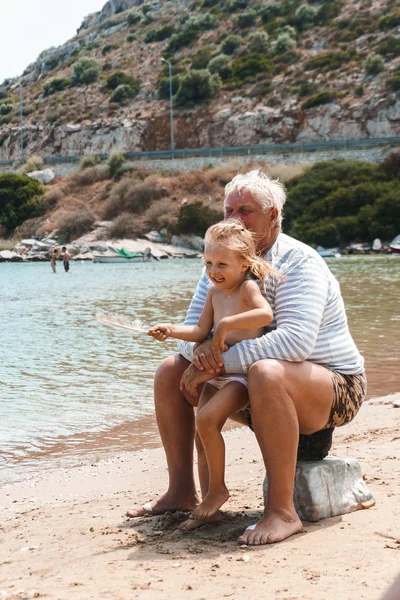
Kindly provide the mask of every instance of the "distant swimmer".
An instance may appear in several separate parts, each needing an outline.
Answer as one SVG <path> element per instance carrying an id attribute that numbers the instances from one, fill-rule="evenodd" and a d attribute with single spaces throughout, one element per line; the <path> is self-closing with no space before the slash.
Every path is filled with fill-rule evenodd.
<path id="1" fill-rule="evenodd" d="M 51 256 L 51 266 L 53 273 L 56 273 L 56 264 L 58 257 L 58 248 L 56 248 L 52 251 Z"/>
<path id="2" fill-rule="evenodd" d="M 69 264 L 71 257 L 71 256 L 66 247 L 62 247 L 63 257 L 63 264 L 65 272 L 69 272 Z"/>

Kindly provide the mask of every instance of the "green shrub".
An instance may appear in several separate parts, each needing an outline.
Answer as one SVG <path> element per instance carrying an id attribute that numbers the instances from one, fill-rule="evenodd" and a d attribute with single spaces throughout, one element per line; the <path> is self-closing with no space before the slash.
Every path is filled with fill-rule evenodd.
<path id="1" fill-rule="evenodd" d="M 44 85 L 44 96 L 48 96 L 58 92 L 62 91 L 71 86 L 71 78 L 56 78 L 51 80 Z"/>
<path id="2" fill-rule="evenodd" d="M 251 33 L 248 37 L 248 49 L 250 53 L 261 53 L 266 51 L 268 47 L 268 34 L 262 31 L 257 31 Z"/>
<path id="3" fill-rule="evenodd" d="M 281 15 L 281 3 L 276 2 L 265 6 L 264 6 L 259 10 L 259 14 L 261 17 L 261 21 L 265 24 L 273 20 Z"/>
<path id="4" fill-rule="evenodd" d="M 105 46 L 104 46 L 102 50 L 102 55 L 104 56 L 108 53 L 115 49 L 118 49 L 119 47 L 119 45 L 117 44 L 109 44 Z"/>
<path id="5" fill-rule="evenodd" d="M 44 162 L 42 157 L 37 155 L 32 155 L 22 167 L 21 171 L 23 174 L 27 174 L 34 171 L 43 169 L 44 163 Z"/>
<path id="6" fill-rule="evenodd" d="M 57 222 L 57 227 L 58 231 L 57 233 L 60 243 L 67 243 L 78 238 L 91 230 L 95 221 L 95 216 L 89 207 L 85 206 L 72 212 L 62 215 Z"/>
<path id="7" fill-rule="evenodd" d="M 106 88 L 109 90 L 115 90 L 118 86 L 123 85 L 128 85 L 134 89 L 136 86 L 139 90 L 140 83 L 133 77 L 128 75 L 122 71 L 118 71 L 106 77 Z"/>
<path id="8" fill-rule="evenodd" d="M 388 15 L 380 19 L 379 23 L 379 27 L 382 31 L 386 31 L 398 27 L 400 24 L 400 11 L 396 11 L 396 12 L 390 15 Z"/>
<path id="9" fill-rule="evenodd" d="M 277 55 L 281 55 L 289 52 L 296 47 L 296 40 L 292 38 L 289 34 L 284 32 L 279 34 L 277 38 L 271 44 L 271 50 L 272 54 Z"/>
<path id="10" fill-rule="evenodd" d="M 230 2 L 226 3 L 226 10 L 231 13 L 239 11 L 246 9 L 249 3 L 249 0 L 231 0 Z"/>
<path id="11" fill-rule="evenodd" d="M 25 220 L 37 217 L 43 214 L 44 210 L 42 199 L 44 188 L 40 182 L 25 175 L 7 173 L 0 175 L 0 226 L 7 234 L 23 223 Z"/>
<path id="12" fill-rule="evenodd" d="M 205 206 L 201 201 L 198 201 L 193 203 L 181 206 L 175 230 L 176 233 L 181 234 L 189 234 L 189 233 L 203 236 L 208 228 L 213 224 L 223 219 L 223 213 Z"/>
<path id="13" fill-rule="evenodd" d="M 133 88 L 126 84 L 122 84 L 117 87 L 113 92 L 110 97 L 110 102 L 113 103 L 123 104 L 134 98 L 138 93 Z"/>
<path id="14" fill-rule="evenodd" d="M 336 98 L 336 93 L 331 91 L 323 91 L 318 93 L 311 97 L 303 103 L 302 108 L 305 110 L 317 106 L 333 102 Z"/>
<path id="15" fill-rule="evenodd" d="M 191 69 L 195 69 L 197 70 L 207 68 L 208 65 L 211 59 L 211 51 L 207 48 L 201 48 L 197 53 L 192 56 Z"/>
<path id="16" fill-rule="evenodd" d="M 369 54 L 364 62 L 364 67 L 366 71 L 369 75 L 376 75 L 385 70 L 385 64 L 383 58 L 379 55 L 375 55 Z"/>
<path id="17" fill-rule="evenodd" d="M 317 15 L 317 11 L 314 7 L 307 4 L 303 4 L 296 9 L 294 18 L 294 22 L 296 26 L 299 31 L 304 31 L 309 25 L 313 24 L 315 20 Z"/>
<path id="18" fill-rule="evenodd" d="M 81 159 L 80 163 L 80 167 L 81 169 L 85 169 L 89 167 L 93 167 L 97 165 L 102 160 L 97 156 L 85 156 Z"/>
<path id="19" fill-rule="evenodd" d="M 130 43 L 136 39 L 136 35 L 132 33 L 131 33 L 127 35 L 126 40 L 129 44 Z"/>
<path id="20" fill-rule="evenodd" d="M 378 50 L 381 55 L 391 55 L 395 57 L 400 56 L 400 37 L 388 36 L 384 42 L 379 45 Z"/>
<path id="21" fill-rule="evenodd" d="M 9 103 L 0 103 L 0 115 L 6 115 L 12 112 L 13 110 L 13 105 Z"/>
<path id="22" fill-rule="evenodd" d="M 223 54 L 219 54 L 210 61 L 208 66 L 208 70 L 213 74 L 218 74 L 221 78 L 223 80 L 227 79 L 231 75 L 231 70 L 229 66 L 230 60 L 228 56 Z"/>
<path id="23" fill-rule="evenodd" d="M 170 99 L 170 82 L 169 77 L 161 77 L 157 83 L 157 91 L 159 99 Z M 175 95 L 179 88 L 180 78 L 181 76 L 177 74 L 171 77 L 172 89 L 172 94 Z"/>
<path id="24" fill-rule="evenodd" d="M 189 106 L 207 101 L 215 97 L 218 93 L 222 82 L 217 74 L 212 75 L 208 70 L 204 69 L 202 70 L 192 70 L 180 77 L 179 86 L 175 99 L 177 106 Z"/>
<path id="25" fill-rule="evenodd" d="M 390 90 L 394 92 L 400 91 L 400 74 L 398 75 L 397 75 L 388 79 L 387 81 L 387 85 Z"/>
<path id="26" fill-rule="evenodd" d="M 338 244 L 346 244 L 357 239 L 371 241 L 376 237 L 391 239 L 400 228 L 400 204 L 397 191 L 399 182 L 396 166 L 392 168 L 392 172 L 388 174 L 382 166 L 342 159 L 317 163 L 307 170 L 304 175 L 288 183 L 288 200 L 286 208 L 285 231 L 307 243 L 334 246 Z"/>
<path id="27" fill-rule="evenodd" d="M 231 81 L 234 83 L 239 85 L 246 81 L 248 82 L 256 80 L 272 71 L 272 64 L 269 58 L 265 54 L 251 53 L 245 53 L 234 60 L 231 64 Z"/>
<path id="28" fill-rule="evenodd" d="M 197 39 L 199 35 L 199 31 L 192 29 L 186 29 L 180 33 L 172 34 L 167 50 L 168 53 L 174 53 L 183 47 L 187 46 L 191 44 Z"/>
<path id="29" fill-rule="evenodd" d="M 107 161 L 107 165 L 108 165 L 111 177 L 115 177 L 116 174 L 119 169 L 123 166 L 125 162 L 125 158 L 124 154 L 117 152 L 112 152 L 109 157 Z"/>
<path id="30" fill-rule="evenodd" d="M 341 2 L 337 0 L 333 0 L 325 3 L 319 8 L 316 14 L 313 22 L 318 25 L 328 25 L 337 17 L 338 17 L 341 11 Z"/>
<path id="31" fill-rule="evenodd" d="M 236 35 L 230 35 L 226 37 L 221 46 L 221 51 L 223 54 L 232 55 L 242 44 L 242 39 L 240 36 Z"/>
<path id="32" fill-rule="evenodd" d="M 74 75 L 72 79 L 72 84 L 77 85 L 88 84 L 96 81 L 99 75 L 99 66 L 97 62 L 93 59 L 83 58 L 75 62 L 73 66 L 74 70 Z"/>
<path id="33" fill-rule="evenodd" d="M 218 4 L 220 0 L 203 0 L 201 7 L 202 8 L 210 8 Z"/>
<path id="34" fill-rule="evenodd" d="M 235 22 L 237 26 L 238 27 L 242 29 L 251 27 L 255 24 L 256 20 L 256 15 L 254 11 L 248 11 L 240 14 L 236 17 Z"/>
<path id="35" fill-rule="evenodd" d="M 144 42 L 147 43 L 163 41 L 171 37 L 175 31 L 175 27 L 171 25 L 166 25 L 158 29 L 152 29 L 148 32 L 144 38 Z"/>
<path id="36" fill-rule="evenodd" d="M 349 62 L 353 57 L 349 52 L 340 51 L 335 53 L 331 52 L 327 52 L 314 57 L 309 60 L 305 65 L 305 70 L 313 70 L 326 68 L 330 70 L 335 70 L 339 68 L 343 65 Z"/>

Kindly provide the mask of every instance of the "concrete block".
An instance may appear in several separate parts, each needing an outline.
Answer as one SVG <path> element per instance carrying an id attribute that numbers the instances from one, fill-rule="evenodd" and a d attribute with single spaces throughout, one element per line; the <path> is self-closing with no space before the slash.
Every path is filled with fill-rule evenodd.
<path id="1" fill-rule="evenodd" d="M 318 520 L 348 513 L 361 509 L 365 509 L 375 505 L 375 501 L 362 478 L 361 466 L 355 458 L 339 458 L 333 457 L 317 461 L 298 461 L 296 469 L 294 495 L 294 502 L 296 510 L 301 520 L 314 522 Z M 264 481 L 264 501 L 266 501 L 268 489 L 268 479 L 266 474 Z"/>

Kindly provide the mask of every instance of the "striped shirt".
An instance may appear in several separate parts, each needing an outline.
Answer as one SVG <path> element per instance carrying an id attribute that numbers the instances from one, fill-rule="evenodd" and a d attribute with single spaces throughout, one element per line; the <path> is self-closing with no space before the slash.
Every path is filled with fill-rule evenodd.
<path id="1" fill-rule="evenodd" d="M 226 373 L 246 373 L 253 363 L 267 358 L 298 362 L 307 360 L 343 374 L 360 374 L 364 372 L 364 362 L 349 332 L 343 301 L 338 283 L 325 262 L 311 247 L 280 232 L 274 244 L 265 256 L 266 260 L 284 276 L 283 280 L 275 276 L 268 276 L 261 292 L 270 304 L 274 315 L 273 321 L 265 330 L 265 334 L 259 338 L 240 341 L 223 354 Z M 203 309 L 208 289 L 212 285 L 204 269 L 186 316 L 185 325 L 193 325 L 197 323 Z M 193 343 L 178 341 L 178 351 L 189 360 L 193 358 Z"/>

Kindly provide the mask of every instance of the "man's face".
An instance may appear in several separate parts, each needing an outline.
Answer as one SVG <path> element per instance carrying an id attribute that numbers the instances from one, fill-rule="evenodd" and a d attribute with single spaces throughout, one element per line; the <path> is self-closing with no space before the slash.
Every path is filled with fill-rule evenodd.
<path id="1" fill-rule="evenodd" d="M 247 229 L 255 233 L 257 249 L 260 252 L 264 252 L 272 246 L 279 232 L 276 228 L 277 212 L 276 208 L 267 209 L 264 213 L 259 204 L 252 196 L 250 192 L 244 192 L 241 196 L 236 192 L 231 192 L 228 196 L 225 202 L 224 209 L 225 219 L 234 218 L 239 218 Z"/>

